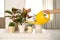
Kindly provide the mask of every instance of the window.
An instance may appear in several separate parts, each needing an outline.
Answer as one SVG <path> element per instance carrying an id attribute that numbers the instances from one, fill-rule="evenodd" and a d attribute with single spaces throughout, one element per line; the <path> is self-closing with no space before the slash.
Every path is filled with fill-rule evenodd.
<path id="1" fill-rule="evenodd" d="M 0 0 L 0 17 L 4 17 L 4 0 Z"/>
<path id="2" fill-rule="evenodd" d="M 25 7 L 26 9 L 31 8 L 31 13 L 30 11 L 29 15 L 33 15 L 37 13 L 41 10 L 43 9 L 42 2 L 42 0 L 26 0 L 25 3 Z"/>

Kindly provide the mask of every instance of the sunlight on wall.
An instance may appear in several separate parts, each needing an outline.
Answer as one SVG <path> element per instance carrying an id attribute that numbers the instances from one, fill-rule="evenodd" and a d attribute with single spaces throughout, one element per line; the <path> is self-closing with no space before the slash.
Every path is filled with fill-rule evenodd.
<path id="1" fill-rule="evenodd" d="M 31 8 L 31 13 L 30 11 L 29 15 L 33 15 L 37 13 L 41 10 L 42 10 L 43 6 L 42 5 L 42 0 L 26 0 L 25 3 L 25 7 L 26 9 Z"/>
<path id="2" fill-rule="evenodd" d="M 43 4 L 43 0 L 26 0 L 25 3 L 25 7 L 26 9 L 31 8 L 31 13 L 30 11 L 29 15 L 33 15 L 36 14 L 40 11 L 44 9 L 46 10 L 47 9 L 52 10 L 53 8 L 53 1 L 51 0 L 44 0 L 45 2 L 45 4 Z M 50 20 L 53 20 L 53 14 L 50 15 Z M 44 8 L 43 9 L 43 7 L 44 7 Z"/>
<path id="3" fill-rule="evenodd" d="M 4 17 L 4 0 L 0 0 L 0 17 Z"/>
<path id="4" fill-rule="evenodd" d="M 52 10 L 53 8 L 53 0 L 45 0 L 46 5 L 45 3 L 45 9 Z M 50 17 L 50 21 L 54 20 L 53 19 L 53 14 L 51 14 Z"/>

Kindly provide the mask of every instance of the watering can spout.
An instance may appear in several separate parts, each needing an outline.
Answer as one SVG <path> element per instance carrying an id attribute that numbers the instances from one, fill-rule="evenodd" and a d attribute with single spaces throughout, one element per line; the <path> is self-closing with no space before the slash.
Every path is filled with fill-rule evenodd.
<path id="1" fill-rule="evenodd" d="M 41 12 L 37 13 L 36 17 L 36 21 L 34 22 L 30 21 L 30 23 L 35 24 L 41 24 L 39 25 L 46 24 L 50 19 L 50 13 L 49 12 L 47 13 L 42 12 L 44 11 L 39 11 Z"/>

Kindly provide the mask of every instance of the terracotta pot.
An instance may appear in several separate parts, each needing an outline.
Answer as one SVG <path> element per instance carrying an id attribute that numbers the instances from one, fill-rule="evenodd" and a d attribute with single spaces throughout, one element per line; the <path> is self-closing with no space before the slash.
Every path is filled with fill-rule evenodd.
<path id="1" fill-rule="evenodd" d="M 8 26 L 8 31 L 11 33 L 15 32 L 15 27 L 11 27 L 13 26 L 9 27 Z"/>

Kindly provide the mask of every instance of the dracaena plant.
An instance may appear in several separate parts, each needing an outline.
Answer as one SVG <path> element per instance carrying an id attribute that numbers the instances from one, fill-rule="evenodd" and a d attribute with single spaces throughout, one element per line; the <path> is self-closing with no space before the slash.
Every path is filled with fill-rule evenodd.
<path id="1" fill-rule="evenodd" d="M 11 11 L 7 10 L 4 12 L 10 14 L 12 16 L 7 16 L 5 17 L 10 17 L 11 18 L 13 22 L 22 24 L 22 23 L 26 21 L 26 17 L 30 18 L 33 17 L 28 15 L 28 14 L 31 10 L 32 9 L 27 9 L 27 11 L 24 7 L 23 10 L 14 8 L 12 8 Z"/>

